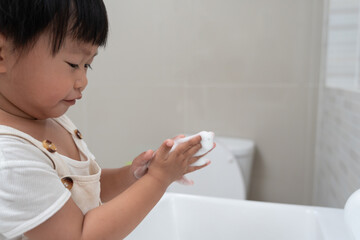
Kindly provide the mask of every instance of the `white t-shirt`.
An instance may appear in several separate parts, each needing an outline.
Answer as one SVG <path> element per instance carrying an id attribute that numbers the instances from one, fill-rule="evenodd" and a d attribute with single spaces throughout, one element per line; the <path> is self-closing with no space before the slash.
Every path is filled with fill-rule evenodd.
<path id="1" fill-rule="evenodd" d="M 2 135 L 0 137 L 0 239 L 24 239 L 21 235 L 45 221 L 57 212 L 67 202 L 71 195 L 70 191 L 64 187 L 54 168 L 49 158 L 39 149 L 25 140 L 14 136 Z M 62 156 L 69 165 L 70 170 L 80 175 L 88 175 L 89 161 L 76 161 L 66 157 Z"/>

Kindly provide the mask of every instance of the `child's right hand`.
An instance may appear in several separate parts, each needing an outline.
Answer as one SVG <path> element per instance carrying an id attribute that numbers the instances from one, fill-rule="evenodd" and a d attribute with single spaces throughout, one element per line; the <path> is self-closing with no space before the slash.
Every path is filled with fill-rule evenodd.
<path id="1" fill-rule="evenodd" d="M 174 151 L 170 152 L 171 149 L 174 144 L 174 140 L 170 139 L 165 140 L 156 153 L 152 160 L 148 170 L 148 174 L 157 180 L 162 184 L 170 185 L 174 181 L 181 179 L 184 174 L 191 172 L 198 169 L 202 168 L 204 166 L 194 168 L 190 166 L 194 161 L 193 156 L 201 147 L 201 136 L 197 136 L 184 143 L 179 144 Z"/>

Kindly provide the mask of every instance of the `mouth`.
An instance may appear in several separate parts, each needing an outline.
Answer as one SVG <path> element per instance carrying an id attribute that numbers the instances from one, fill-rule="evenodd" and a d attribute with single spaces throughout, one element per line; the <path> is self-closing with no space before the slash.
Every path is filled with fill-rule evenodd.
<path id="1" fill-rule="evenodd" d="M 66 104 L 70 105 L 74 105 L 76 103 L 76 99 L 72 99 L 74 100 L 63 100 Z"/>
<path id="2" fill-rule="evenodd" d="M 72 99 L 65 99 L 63 100 L 66 104 L 73 105 L 76 103 L 76 100 L 80 100 L 82 97 L 82 95 L 81 95 L 77 97 Z"/>

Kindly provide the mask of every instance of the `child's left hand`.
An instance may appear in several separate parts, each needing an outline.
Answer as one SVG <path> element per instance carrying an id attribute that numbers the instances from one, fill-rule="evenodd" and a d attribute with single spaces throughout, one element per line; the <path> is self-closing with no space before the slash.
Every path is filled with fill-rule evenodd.
<path id="1" fill-rule="evenodd" d="M 136 179 L 138 179 L 145 175 L 148 169 L 148 165 L 150 164 L 150 160 L 153 158 L 154 152 L 153 150 L 149 150 L 145 152 L 144 152 L 134 159 L 131 165 L 130 170 L 133 174 Z"/>

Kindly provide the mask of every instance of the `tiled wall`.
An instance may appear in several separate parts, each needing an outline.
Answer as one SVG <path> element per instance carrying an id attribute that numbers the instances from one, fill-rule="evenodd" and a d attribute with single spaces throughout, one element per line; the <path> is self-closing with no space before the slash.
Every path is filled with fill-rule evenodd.
<path id="1" fill-rule="evenodd" d="M 343 208 L 347 198 L 356 190 L 360 188 L 360 92 L 354 92 L 336 89 L 324 88 L 320 98 L 320 103 L 318 125 L 318 133 L 316 157 L 317 169 L 315 176 L 314 204 L 318 205 Z"/>

